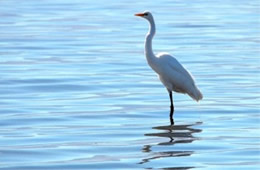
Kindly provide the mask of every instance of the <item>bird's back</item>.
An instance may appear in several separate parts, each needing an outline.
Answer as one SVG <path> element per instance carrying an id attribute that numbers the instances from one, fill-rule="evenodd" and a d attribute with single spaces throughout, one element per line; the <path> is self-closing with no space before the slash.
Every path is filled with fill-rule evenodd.
<path id="1" fill-rule="evenodd" d="M 181 93 L 186 93 L 195 100 L 201 100 L 203 96 L 202 95 L 199 89 L 196 87 L 195 82 L 191 74 L 173 57 L 169 54 L 165 53 L 161 53 L 157 55 L 158 61 L 159 61 L 157 67 L 160 67 L 157 72 L 159 75 L 160 79 L 164 85 L 165 85 L 168 90 L 175 91 Z"/>

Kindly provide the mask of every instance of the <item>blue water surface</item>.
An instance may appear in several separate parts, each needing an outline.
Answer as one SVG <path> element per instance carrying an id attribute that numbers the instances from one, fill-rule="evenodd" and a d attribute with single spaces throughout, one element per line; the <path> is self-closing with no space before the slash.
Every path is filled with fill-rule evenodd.
<path id="1" fill-rule="evenodd" d="M 0 169 L 7 169 L 151 169 L 258 169 L 260 165 L 260 108 L 260 52 L 259 48 L 260 34 L 259 0 L 196 1 L 170 0 L 153 1 L 127 0 L 122 1 L 50 0 L 34 1 L 9 0 L 0 2 L 0 147 Z M 169 127 L 169 101 L 167 91 L 147 64 L 143 52 L 145 35 L 148 29 L 147 21 L 133 15 L 145 10 L 152 11 L 156 22 L 157 32 L 153 42 L 154 52 L 168 52 L 175 56 L 193 75 L 204 96 L 200 103 L 196 103 L 186 95 L 174 93 L 175 113 L 175 126 Z"/>

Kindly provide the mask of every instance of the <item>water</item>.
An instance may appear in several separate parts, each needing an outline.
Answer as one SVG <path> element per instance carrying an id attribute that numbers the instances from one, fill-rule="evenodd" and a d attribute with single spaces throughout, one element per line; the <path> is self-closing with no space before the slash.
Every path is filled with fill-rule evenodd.
<path id="1" fill-rule="evenodd" d="M 0 2 L 0 115 L 0 168 L 5 169 L 126 169 L 160 168 L 201 169 L 257 169 L 260 165 L 260 148 L 259 113 L 260 95 L 259 51 L 260 31 L 259 0 L 243 1 L 182 1 L 178 0 L 170 1 L 91 1 L 50 0 L 38 1 L 29 0 L 25 1 L 10 0 Z M 204 99 L 198 104 L 185 95 L 174 94 L 175 110 L 175 127 L 169 127 L 169 101 L 167 92 L 151 69 L 147 66 L 143 51 L 143 41 L 148 28 L 147 22 L 140 18 L 134 17 L 133 13 L 152 10 L 156 21 L 157 33 L 153 42 L 155 52 L 165 51 L 172 54 L 191 71 L 204 95 Z"/>

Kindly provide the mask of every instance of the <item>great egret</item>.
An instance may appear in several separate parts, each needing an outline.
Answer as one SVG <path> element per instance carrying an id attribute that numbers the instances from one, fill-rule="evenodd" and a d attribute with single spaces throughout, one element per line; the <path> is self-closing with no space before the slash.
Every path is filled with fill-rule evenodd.
<path id="1" fill-rule="evenodd" d="M 158 75 L 160 80 L 167 89 L 167 90 L 169 94 L 171 104 L 170 109 L 170 121 L 172 126 L 174 123 L 173 119 L 174 107 L 173 102 L 172 91 L 176 91 L 175 92 L 187 94 L 192 98 L 197 101 L 201 100 L 203 97 L 202 93 L 200 91 L 195 84 L 195 82 L 191 75 L 174 57 L 167 53 L 159 53 L 158 55 L 154 55 L 152 48 L 152 40 L 155 34 L 156 29 L 155 28 L 155 23 L 153 17 L 151 13 L 147 11 L 144 12 L 135 14 L 135 16 L 137 16 L 141 17 L 145 19 L 149 22 L 150 27 L 145 39 L 145 54 L 147 61 L 150 66 Z"/>

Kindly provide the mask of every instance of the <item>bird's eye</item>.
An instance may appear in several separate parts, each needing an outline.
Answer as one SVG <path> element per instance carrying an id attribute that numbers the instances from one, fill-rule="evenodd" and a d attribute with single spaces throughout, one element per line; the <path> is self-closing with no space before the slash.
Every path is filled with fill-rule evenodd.
<path id="1" fill-rule="evenodd" d="M 148 16 L 148 13 L 144 13 L 144 16 Z"/>

